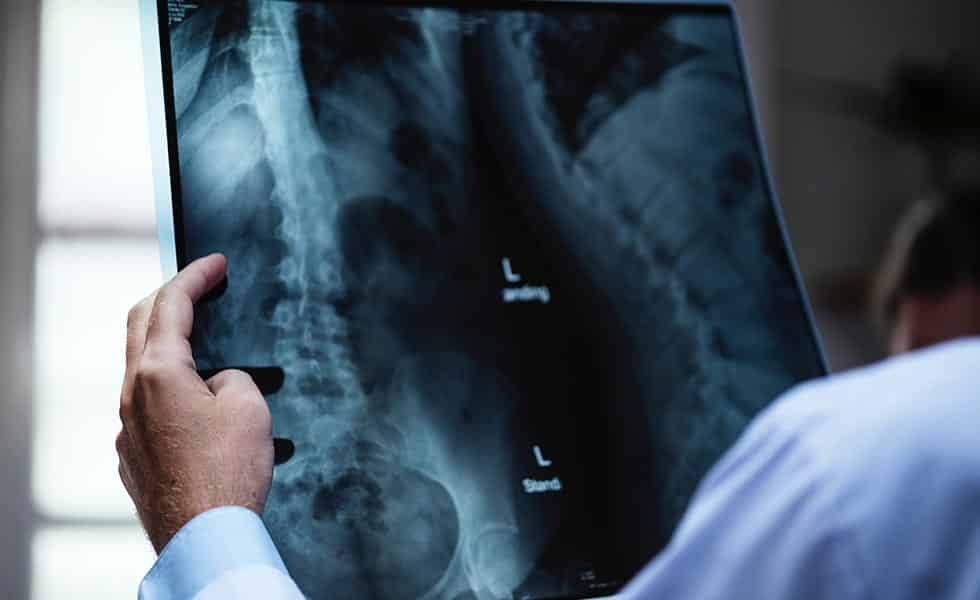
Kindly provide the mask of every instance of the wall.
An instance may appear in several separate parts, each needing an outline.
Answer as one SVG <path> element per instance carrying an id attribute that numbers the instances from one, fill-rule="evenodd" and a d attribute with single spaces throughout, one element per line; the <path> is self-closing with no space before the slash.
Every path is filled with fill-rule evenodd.
<path id="1" fill-rule="evenodd" d="M 779 140 L 774 89 L 775 67 L 774 57 L 777 53 L 773 47 L 775 30 L 773 25 L 775 0 L 734 0 L 740 28 L 743 38 L 744 49 L 763 131 L 771 160 L 778 160 L 779 154 L 778 148 Z"/>
<path id="2" fill-rule="evenodd" d="M 32 515 L 29 497 L 31 386 L 33 278 L 35 156 L 36 152 L 33 118 L 35 104 L 38 16 L 38 3 L 34 0 L 0 1 L 0 216 L 0 348 L 0 484 L 0 536 L 0 598 L 28 598 L 29 538 Z"/>
<path id="3" fill-rule="evenodd" d="M 867 318 L 859 287 L 877 267 L 890 232 L 907 206 L 930 191 L 925 160 L 917 148 L 899 142 L 862 120 L 823 113 L 790 93 L 788 82 L 795 76 L 803 75 L 882 90 L 892 66 L 899 58 L 941 63 L 957 53 L 980 57 L 976 28 L 980 20 L 980 4 L 972 0 L 939 0 L 932 2 L 908 0 L 821 0 L 786 0 L 769 4 L 770 47 L 769 101 L 776 139 L 775 173 L 795 250 L 813 299 L 833 367 L 842 369 L 862 364 L 881 356 L 881 347 Z"/>
<path id="4" fill-rule="evenodd" d="M 785 96 L 780 99 L 780 125 L 783 168 L 781 178 L 787 198 L 787 216 L 798 240 L 800 259 L 806 271 L 816 277 L 846 269 L 864 270 L 878 262 L 881 240 L 889 234 L 900 211 L 927 189 L 925 165 L 917 150 L 902 145 L 867 124 L 857 120 L 820 113 L 788 101 Z M 942 62 L 958 51 L 975 52 L 980 10 L 974 1 L 941 0 L 934 2 L 883 0 L 855 2 L 848 0 L 800 1 L 784 2 L 774 17 L 780 50 L 777 67 L 782 72 L 803 74 L 881 89 L 886 83 L 890 67 L 900 58 Z"/>
<path id="5" fill-rule="evenodd" d="M 926 162 L 918 149 L 897 141 L 864 121 L 826 113 L 791 93 L 790 82 L 802 75 L 880 91 L 886 87 L 890 69 L 899 58 L 939 63 L 959 54 L 980 62 L 980 37 L 975 34 L 980 18 L 980 3 L 970 0 L 861 0 L 733 0 L 738 11 L 774 178 L 794 248 L 818 316 L 818 322 L 834 369 L 841 370 L 867 363 L 882 356 L 882 345 L 868 318 L 863 289 L 878 264 L 891 231 L 907 206 L 930 191 Z"/>

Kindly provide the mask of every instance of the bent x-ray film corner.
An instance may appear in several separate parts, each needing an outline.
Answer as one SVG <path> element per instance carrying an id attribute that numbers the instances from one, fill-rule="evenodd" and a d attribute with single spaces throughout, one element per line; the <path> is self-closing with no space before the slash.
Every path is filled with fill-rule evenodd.
<path id="1" fill-rule="evenodd" d="M 722 4 L 461 3 L 234 1 L 158 2 L 168 111 L 178 262 L 224 252 L 230 261 L 227 289 L 198 308 L 193 344 L 198 369 L 242 368 L 281 375 L 267 394 L 277 437 L 291 441 L 289 456 L 277 466 L 265 520 L 290 572 L 313 600 L 424 600 L 573 599 L 612 595 L 666 544 L 701 478 L 757 413 L 788 388 L 824 369 L 767 180 L 731 12 Z"/>

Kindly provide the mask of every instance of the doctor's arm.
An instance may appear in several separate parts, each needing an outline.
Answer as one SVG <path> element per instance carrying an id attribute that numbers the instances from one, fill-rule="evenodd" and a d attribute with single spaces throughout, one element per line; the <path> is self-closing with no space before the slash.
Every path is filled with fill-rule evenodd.
<path id="1" fill-rule="evenodd" d="M 272 477 L 274 455 L 270 413 L 263 397 L 248 374 L 228 370 L 204 382 L 196 371 L 189 340 L 195 303 L 225 277 L 226 258 L 215 255 L 196 261 L 130 311 L 127 328 L 126 371 L 120 402 L 121 431 L 116 439 L 120 477 L 134 503 L 143 527 L 160 558 L 140 587 L 140 600 L 217 600 L 254 597 L 289 600 L 303 599 L 287 572 L 261 520 Z"/>

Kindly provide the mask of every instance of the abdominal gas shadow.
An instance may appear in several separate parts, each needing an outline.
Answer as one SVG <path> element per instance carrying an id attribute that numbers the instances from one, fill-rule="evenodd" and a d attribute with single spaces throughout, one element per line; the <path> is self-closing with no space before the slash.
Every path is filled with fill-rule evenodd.
<path id="1" fill-rule="evenodd" d="M 551 289 L 546 286 L 534 286 L 524 283 L 524 277 L 515 271 L 515 267 L 511 258 L 505 257 L 500 260 L 506 286 L 501 291 L 504 304 L 532 303 L 539 302 L 546 305 L 552 301 Z M 204 369 L 197 371 L 202 379 L 206 381 L 224 370 L 237 370 L 247 373 L 252 379 L 264 397 L 271 402 L 285 384 L 286 372 L 282 366 L 264 366 L 260 367 L 240 366 L 229 366 L 221 369 Z M 276 467 L 286 463 L 295 455 L 295 443 L 289 438 L 274 438 Z M 524 483 L 526 493 L 539 493 L 545 491 L 561 491 L 561 482 L 544 488 L 528 484 L 534 480 L 526 479 Z M 227 288 L 227 280 L 224 280 L 215 292 L 205 297 L 204 302 L 217 302 Z M 540 467 L 551 467 L 552 461 L 545 459 L 539 446 L 534 446 L 534 455 Z"/>

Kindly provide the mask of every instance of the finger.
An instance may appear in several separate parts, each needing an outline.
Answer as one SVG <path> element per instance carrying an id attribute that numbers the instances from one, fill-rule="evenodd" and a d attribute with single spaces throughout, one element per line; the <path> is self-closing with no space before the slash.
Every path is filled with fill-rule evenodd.
<path id="1" fill-rule="evenodd" d="M 177 362 L 193 367 L 190 345 L 188 341 L 193 325 L 195 303 L 222 280 L 226 272 L 227 262 L 224 256 L 216 254 L 195 261 L 159 290 L 155 298 L 148 323 L 144 350 L 144 354 L 152 351 L 165 360 Z"/>
<path id="2" fill-rule="evenodd" d="M 127 323 L 126 356 L 127 368 L 131 363 L 135 363 L 144 350 L 148 322 L 157 294 L 156 290 L 131 308 L 128 314 Z"/>
<path id="3" fill-rule="evenodd" d="M 236 412 L 244 415 L 249 422 L 259 427 L 263 436 L 271 437 L 271 418 L 268 407 L 264 397 L 251 376 L 244 372 L 236 370 L 226 370 L 214 376 L 206 382 L 208 387 L 221 405 L 222 409 Z"/>
<path id="4" fill-rule="evenodd" d="M 127 319 L 127 325 L 124 379 L 120 396 L 120 416 L 125 420 L 123 416 L 131 410 L 133 385 L 136 371 L 139 365 L 139 359 L 144 350 L 147 326 L 149 318 L 156 295 L 156 291 L 130 309 Z"/>
<path id="5" fill-rule="evenodd" d="M 208 379 L 208 385 L 216 395 L 221 389 L 232 387 L 247 387 L 255 385 L 254 381 L 250 375 L 242 370 L 234 369 L 227 369 L 219 372 Z"/>
<path id="6" fill-rule="evenodd" d="M 206 382 L 207 386 L 216 397 L 226 396 L 233 397 L 241 397 L 247 400 L 254 400 L 257 398 L 262 398 L 264 404 L 264 398 L 259 389 L 250 375 L 242 371 L 236 370 L 225 370 L 215 375 Z"/>

